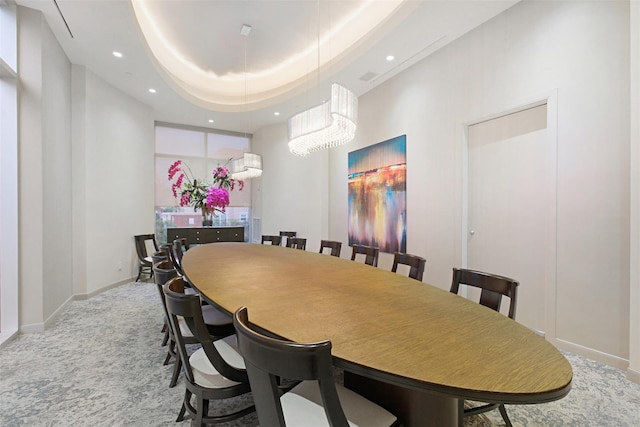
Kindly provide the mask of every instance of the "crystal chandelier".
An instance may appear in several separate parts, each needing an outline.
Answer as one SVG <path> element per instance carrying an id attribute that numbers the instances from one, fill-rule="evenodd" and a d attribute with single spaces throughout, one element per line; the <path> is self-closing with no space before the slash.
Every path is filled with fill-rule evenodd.
<path id="1" fill-rule="evenodd" d="M 231 173 L 233 179 L 241 180 L 245 180 L 262 176 L 262 158 L 260 155 L 252 153 L 244 153 L 243 158 L 233 159 L 231 165 Z"/>
<path id="2" fill-rule="evenodd" d="M 331 87 L 331 97 L 320 104 L 292 116 L 288 121 L 288 144 L 290 152 L 296 155 L 305 157 L 310 153 L 344 144 L 354 139 L 357 123 L 357 97 L 353 92 L 334 82 Z M 317 29 L 318 37 L 317 54 L 318 58 L 317 71 L 319 84 L 320 72 L 320 0 L 317 1 Z"/>
<path id="3" fill-rule="evenodd" d="M 331 98 L 323 103 L 295 115 L 288 120 L 289 149 L 294 155 L 306 156 L 310 153 L 344 144 L 354 139 L 357 123 L 357 98 L 354 93 L 337 83 L 333 83 L 331 89 Z"/>

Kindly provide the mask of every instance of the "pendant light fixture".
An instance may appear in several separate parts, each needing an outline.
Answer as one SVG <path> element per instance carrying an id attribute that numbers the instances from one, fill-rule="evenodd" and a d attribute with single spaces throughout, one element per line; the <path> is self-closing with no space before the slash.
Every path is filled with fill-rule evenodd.
<path id="1" fill-rule="evenodd" d="M 354 138 L 357 125 L 357 112 L 358 98 L 352 91 L 334 82 L 331 87 L 331 95 L 329 99 L 316 106 L 296 114 L 288 119 L 288 145 L 291 153 L 300 156 L 306 156 L 312 152 L 330 148 L 347 143 Z M 317 49 L 318 61 L 318 87 L 320 72 L 320 0 L 318 0 L 317 7 L 318 45 Z"/>
<path id="2" fill-rule="evenodd" d="M 258 154 L 246 152 L 241 158 L 233 159 L 231 163 L 231 175 L 233 179 L 241 180 L 245 180 L 258 177 L 262 175 L 262 157 Z M 252 27 L 249 25 L 243 24 L 240 34 L 245 37 L 244 58 L 245 75 L 244 84 L 244 93 L 245 117 L 248 117 L 247 86 L 247 52 L 248 36 L 250 35 Z"/>

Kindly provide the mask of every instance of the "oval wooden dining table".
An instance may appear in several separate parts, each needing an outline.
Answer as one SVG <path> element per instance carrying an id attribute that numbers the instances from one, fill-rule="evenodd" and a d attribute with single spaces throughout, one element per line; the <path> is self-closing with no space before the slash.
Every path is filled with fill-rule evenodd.
<path id="1" fill-rule="evenodd" d="M 231 314 L 240 306 L 247 306 L 251 322 L 276 336 L 303 343 L 331 339 L 335 366 L 345 369 L 345 384 L 390 410 L 408 427 L 442 426 L 458 426 L 458 401 L 462 399 L 511 404 L 531 404 L 553 401 L 563 397 L 571 390 L 572 368 L 564 356 L 545 339 L 508 317 L 447 291 L 383 269 L 336 257 L 283 247 L 244 243 L 213 243 L 192 248 L 185 253 L 181 264 L 186 276 L 206 300 Z"/>

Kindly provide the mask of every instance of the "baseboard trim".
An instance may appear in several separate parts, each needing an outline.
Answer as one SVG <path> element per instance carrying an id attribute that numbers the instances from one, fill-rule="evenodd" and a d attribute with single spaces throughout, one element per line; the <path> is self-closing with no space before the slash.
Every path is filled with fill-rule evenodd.
<path id="1" fill-rule="evenodd" d="M 85 300 L 100 294 L 106 291 L 134 281 L 136 279 L 133 277 L 129 277 L 131 278 L 124 279 L 93 291 L 88 293 L 80 294 L 73 294 L 73 300 Z"/>
<path id="2" fill-rule="evenodd" d="M 46 323 L 42 322 L 41 323 L 37 323 L 25 325 L 20 326 L 19 330 L 20 334 L 24 334 L 39 333 L 44 332 L 45 328 L 45 324 Z"/>
<path id="3" fill-rule="evenodd" d="M 129 277 L 131 278 L 124 279 L 88 293 L 82 294 L 74 294 L 68 299 L 50 316 L 42 323 L 37 323 L 20 326 L 19 331 L 20 334 L 38 333 L 43 332 L 57 319 L 72 301 L 81 300 L 85 300 L 95 296 L 106 291 L 134 281 L 135 277 Z"/>
<path id="4" fill-rule="evenodd" d="M 640 372 L 632 369 L 628 368 L 626 372 L 626 375 L 627 379 L 635 383 L 640 384 Z"/>
<path id="5" fill-rule="evenodd" d="M 11 331 L 3 331 L 0 335 L 0 349 L 1 349 L 10 343 L 14 339 L 18 336 L 19 332 L 18 330 L 15 330 Z"/>
<path id="6" fill-rule="evenodd" d="M 571 342 L 556 338 L 552 342 L 557 348 L 577 354 L 592 360 L 594 360 L 619 369 L 627 371 L 629 364 L 629 360 L 583 346 Z"/>
<path id="7" fill-rule="evenodd" d="M 54 313 L 47 318 L 44 323 L 44 330 L 45 330 L 51 326 L 63 312 L 73 300 L 73 296 L 71 297 L 70 297 L 54 311 Z"/>

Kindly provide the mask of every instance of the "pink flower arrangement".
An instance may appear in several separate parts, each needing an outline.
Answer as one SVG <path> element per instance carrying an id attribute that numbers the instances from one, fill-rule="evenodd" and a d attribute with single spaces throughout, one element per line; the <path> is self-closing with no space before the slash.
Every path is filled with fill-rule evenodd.
<path id="1" fill-rule="evenodd" d="M 243 181 L 233 179 L 227 167 L 223 165 L 219 165 L 212 171 L 213 183 L 211 184 L 205 181 L 199 181 L 195 179 L 189 167 L 179 159 L 171 165 L 168 171 L 168 178 L 172 183 L 172 190 L 174 197 L 179 198 L 180 207 L 193 206 L 194 209 L 202 209 L 203 216 L 208 212 L 216 211 L 224 213 L 226 208 L 229 204 L 229 191 L 234 190 L 237 181 L 240 192 L 244 186 Z"/>

